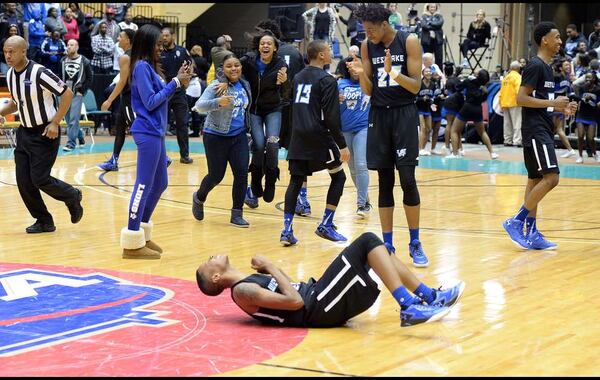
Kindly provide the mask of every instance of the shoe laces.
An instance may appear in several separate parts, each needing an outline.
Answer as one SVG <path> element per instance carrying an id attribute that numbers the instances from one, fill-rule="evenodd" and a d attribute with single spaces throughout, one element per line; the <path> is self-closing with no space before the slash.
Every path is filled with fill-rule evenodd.
<path id="1" fill-rule="evenodd" d="M 423 257 L 425 256 L 423 251 L 422 248 L 420 241 L 415 242 L 417 243 L 411 243 L 411 248 L 412 246 L 414 250 L 413 253 L 414 256 Z"/>

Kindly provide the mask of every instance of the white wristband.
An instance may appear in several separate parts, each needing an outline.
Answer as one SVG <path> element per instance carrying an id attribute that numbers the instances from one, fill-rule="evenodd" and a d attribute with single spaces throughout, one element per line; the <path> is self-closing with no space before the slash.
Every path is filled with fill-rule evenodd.
<path id="1" fill-rule="evenodd" d="M 180 88 L 181 86 L 181 84 L 178 78 L 176 77 L 173 78 L 173 79 L 176 83 L 177 88 Z"/>
<path id="2" fill-rule="evenodd" d="M 390 78 L 394 80 L 398 77 L 399 73 L 397 70 L 393 69 L 392 69 L 389 74 Z"/>

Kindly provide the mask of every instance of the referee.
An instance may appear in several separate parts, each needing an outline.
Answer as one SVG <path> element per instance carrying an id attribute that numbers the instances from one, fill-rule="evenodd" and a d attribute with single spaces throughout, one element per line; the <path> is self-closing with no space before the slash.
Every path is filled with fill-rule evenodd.
<path id="1" fill-rule="evenodd" d="M 82 191 L 49 175 L 58 153 L 60 138 L 59 124 L 67 112 L 74 94 L 58 77 L 45 67 L 27 59 L 27 42 L 21 36 L 13 36 L 6 40 L 3 49 L 7 64 L 11 67 L 7 74 L 7 82 L 12 101 L 0 106 L 0 122 L 5 122 L 2 116 L 18 111 L 21 123 L 17 131 L 17 145 L 14 152 L 16 167 L 16 179 L 19 192 L 29 212 L 37 221 L 26 229 L 27 233 L 51 232 L 56 230 L 52 216 L 48 211 L 40 193 L 41 190 L 55 199 L 65 202 L 69 210 L 72 223 L 80 222 L 84 211 L 81 205 Z M 60 103 L 57 110 L 56 103 L 56 96 L 60 96 Z"/>

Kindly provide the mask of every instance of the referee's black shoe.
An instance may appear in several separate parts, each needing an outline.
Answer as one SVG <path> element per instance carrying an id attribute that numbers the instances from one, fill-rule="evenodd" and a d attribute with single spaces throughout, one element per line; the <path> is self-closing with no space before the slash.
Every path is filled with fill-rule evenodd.
<path id="1" fill-rule="evenodd" d="M 26 228 L 26 232 L 29 233 L 37 233 L 52 232 L 56 230 L 56 228 L 54 224 L 49 224 L 43 223 L 38 220 L 32 225 Z"/>
<path id="2" fill-rule="evenodd" d="M 75 188 L 76 193 L 77 192 L 75 200 L 67 203 L 66 204 L 68 208 L 71 215 L 71 221 L 73 224 L 78 223 L 81 219 L 83 215 L 83 207 L 81 206 L 82 194 L 81 190 L 77 188 Z"/>

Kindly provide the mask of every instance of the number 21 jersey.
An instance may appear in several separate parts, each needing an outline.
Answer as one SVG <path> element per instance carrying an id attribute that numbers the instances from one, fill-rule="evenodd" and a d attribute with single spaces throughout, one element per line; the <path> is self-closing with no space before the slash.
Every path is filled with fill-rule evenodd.
<path id="1" fill-rule="evenodd" d="M 385 52 L 386 48 L 382 41 L 378 44 L 367 41 L 368 54 L 372 69 L 372 78 L 373 90 L 371 98 L 371 102 L 372 106 L 381 107 L 398 107 L 414 103 L 417 96 L 401 86 L 385 72 L 384 67 Z M 405 75 L 408 75 L 407 64 L 406 39 L 410 34 L 406 32 L 398 31 L 389 47 L 392 60 L 392 68 Z"/>

